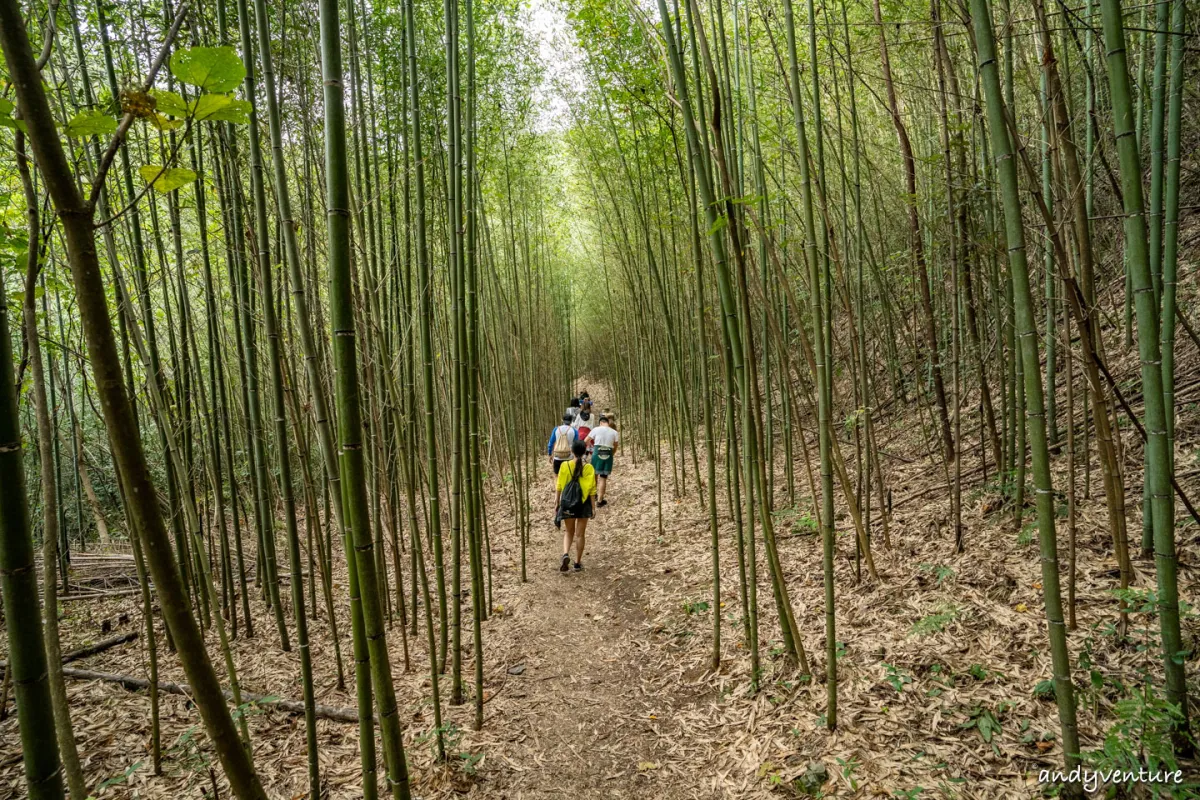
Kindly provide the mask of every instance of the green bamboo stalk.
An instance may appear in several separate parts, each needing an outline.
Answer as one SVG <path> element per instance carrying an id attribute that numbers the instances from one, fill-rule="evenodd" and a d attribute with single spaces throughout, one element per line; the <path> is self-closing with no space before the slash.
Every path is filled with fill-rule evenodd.
<path id="1" fill-rule="evenodd" d="M 1166 416 L 1167 450 L 1174 467 L 1175 415 L 1175 359 L 1176 307 L 1181 170 L 1181 122 L 1183 98 L 1183 55 L 1185 38 L 1186 0 L 1174 0 L 1171 22 L 1170 86 L 1169 91 L 1166 149 L 1163 242 L 1161 333 L 1163 362 L 1164 404 Z"/>
<path id="2" fill-rule="evenodd" d="M 1177 561 L 1170 481 L 1172 468 L 1167 427 L 1159 313 L 1148 249 L 1141 161 L 1132 114 L 1132 101 L 1121 6 L 1116 0 L 1100 0 L 1116 141 L 1119 156 L 1127 259 L 1134 293 L 1145 410 L 1146 446 L 1146 483 L 1150 492 L 1159 615 L 1165 677 L 1166 699 L 1180 710 L 1173 726 L 1177 750 L 1187 750 L 1188 706 L 1179 613 Z"/>
<path id="3" fill-rule="evenodd" d="M 363 627 L 369 651 L 370 668 L 383 744 L 390 792 L 397 800 L 409 800 L 409 781 L 383 618 L 382 606 L 376 578 L 366 487 L 356 341 L 352 301 L 349 187 L 346 154 L 343 69 L 342 71 L 339 14 L 336 0 L 321 0 L 320 9 L 326 138 L 326 173 L 330 321 L 332 326 L 334 359 L 337 376 L 337 397 L 341 459 L 347 504 L 347 526 L 361 595 Z"/>
<path id="4" fill-rule="evenodd" d="M 830 371 L 833 365 L 827 362 L 826 327 L 820 289 L 821 279 L 817 248 L 818 236 L 814 212 L 812 177 L 809 163 L 808 136 L 802 105 L 794 19 L 791 0 L 785 0 L 784 7 L 788 54 L 788 82 L 792 97 L 793 119 L 797 134 L 801 177 L 803 223 L 806 235 L 805 258 L 812 295 L 813 345 L 816 361 L 814 370 L 817 386 L 821 484 L 821 507 L 819 519 L 822 535 L 826 639 L 827 703 L 824 723 L 831 731 L 837 727 L 837 685 L 836 622 L 833 567 L 834 545 L 833 475 Z"/>
<path id="5" fill-rule="evenodd" d="M 979 73 L 985 96 L 989 133 L 1002 195 L 1005 232 L 1013 291 L 1016 332 L 1020 344 L 1037 501 L 1043 592 L 1051 646 L 1052 665 L 1065 761 L 1068 771 L 1078 764 L 1080 751 L 1069 653 L 1063 614 L 1057 557 L 1054 498 L 1051 480 L 1039 358 L 1015 160 L 1005 121 L 1006 109 L 1001 88 L 990 5 L 987 0 L 972 0 L 971 5 Z M 1067 792 L 1078 795 L 1079 784 L 1067 784 Z"/>
<path id="6" fill-rule="evenodd" d="M 275 426 L 280 463 L 280 481 L 285 510 L 292 509 L 286 521 L 289 537 L 294 526 L 294 506 L 286 441 L 286 416 L 282 402 L 282 379 L 278 372 L 279 346 L 277 325 L 274 308 L 274 286 L 269 241 L 269 227 L 258 121 L 257 82 L 255 75 L 250 12 L 246 0 L 237 0 L 241 51 L 246 68 L 243 91 L 248 102 L 253 104 L 249 127 L 251 187 L 257 264 L 261 289 L 264 326 L 268 342 L 267 362 L 274 404 Z M 258 511 L 262 524 L 260 539 L 263 549 L 261 555 L 266 568 L 264 578 L 282 648 L 286 653 L 291 647 L 280 595 L 272 508 L 264 502 Z M 273 87 L 267 84 L 268 116 Z M 243 283 L 244 299 L 250 296 L 248 283 Z M 266 457 L 264 451 L 260 468 L 266 474 Z M 287 480 L 282 471 L 287 464 Z M 260 39 L 268 33 L 259 31 Z M 268 65 L 264 61 L 264 73 Z"/>
<path id="7" fill-rule="evenodd" d="M 65 797 L 59 757 L 57 722 L 38 596 L 33 541 L 26 495 L 23 448 L 18 411 L 7 303 L 0 303 L 0 488 L 0 580 L 10 656 L 6 675 L 10 672 L 16 700 L 27 792 L 31 800 L 54 800 Z M 37 265 L 39 232 L 36 196 L 28 206 L 31 229 L 29 262 Z M 24 22 L 18 10 L 0 7 L 0 18 L 6 24 L 20 27 L 29 61 L 34 61 L 24 34 Z M 47 559 L 46 569 L 51 574 L 45 588 L 48 604 L 54 596 L 54 559 Z M 54 487 L 48 484 L 44 489 L 47 515 L 57 516 L 53 498 Z M 36 399 L 40 426 L 49 422 L 43 388 L 42 397 Z M 21 135 L 16 150 L 24 179 L 29 173 Z M 47 441 L 38 445 L 44 469 L 49 455 Z M 27 286 L 25 307 L 27 318 L 35 293 Z M 57 546 L 57 533 L 48 526 L 45 533 L 54 543 L 50 548 Z M 57 600 L 48 606 L 48 614 L 57 615 Z M 10 42 L 5 40 L 5 53 L 11 65 Z M 35 318 L 31 341 L 38 336 Z M 35 370 L 41 372 L 40 355 Z"/>
<path id="8" fill-rule="evenodd" d="M 265 800 L 265 793 L 239 741 L 199 631 L 189 611 L 184 587 L 173 559 L 128 398 L 113 334 L 95 246 L 94 219 L 96 201 L 82 197 L 62 146 L 27 35 L 21 12 L 14 0 L 0 1 L 0 41 L 41 174 L 61 219 L 78 300 L 79 313 L 113 451 L 133 512 L 132 524 L 146 539 L 148 559 L 162 606 L 204 722 L 235 793 L 242 800 Z M 12 375 L 7 346 L 0 371 Z M 5 395 L 12 398 L 10 378 L 3 377 Z M 149 75 L 151 81 L 163 61 L 160 55 Z M 167 38 L 173 38 L 182 20 L 181 15 Z M 4 558 L 21 553 L 5 549 Z M 107 167 L 101 167 L 99 178 L 105 177 Z M 0 436 L 2 442 L 16 437 Z"/>

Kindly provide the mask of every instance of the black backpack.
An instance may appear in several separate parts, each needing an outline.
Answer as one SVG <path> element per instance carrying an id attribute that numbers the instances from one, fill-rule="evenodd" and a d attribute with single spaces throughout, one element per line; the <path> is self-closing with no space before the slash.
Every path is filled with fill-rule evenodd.
<path id="1" fill-rule="evenodd" d="M 581 462 L 576 470 L 576 463 L 572 463 L 568 466 L 563 466 L 572 470 L 571 478 L 561 493 L 559 507 L 561 516 L 580 516 L 587 510 L 580 481 L 581 475 L 585 467 Z"/>

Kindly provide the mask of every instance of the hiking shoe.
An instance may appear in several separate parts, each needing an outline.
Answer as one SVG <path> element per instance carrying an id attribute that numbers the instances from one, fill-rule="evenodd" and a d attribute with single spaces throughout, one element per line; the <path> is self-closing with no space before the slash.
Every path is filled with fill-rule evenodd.
<path id="1" fill-rule="evenodd" d="M 569 554 L 564 554 L 561 559 L 560 572 L 566 572 L 569 570 L 571 562 Z"/>
<path id="2" fill-rule="evenodd" d="M 574 565 L 574 570 L 575 572 L 579 572 L 583 571 L 583 566 L 581 562 L 575 562 Z"/>

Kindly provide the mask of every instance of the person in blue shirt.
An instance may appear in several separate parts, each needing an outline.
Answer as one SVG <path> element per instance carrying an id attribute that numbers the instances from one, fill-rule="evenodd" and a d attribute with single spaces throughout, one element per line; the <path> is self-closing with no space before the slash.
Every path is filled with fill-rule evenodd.
<path id="1" fill-rule="evenodd" d="M 562 463 L 572 458 L 572 446 L 577 438 L 575 429 L 571 425 L 573 418 L 570 414 L 564 414 L 561 424 L 552 431 L 547 446 L 547 452 L 553 472 L 556 476 Z"/>

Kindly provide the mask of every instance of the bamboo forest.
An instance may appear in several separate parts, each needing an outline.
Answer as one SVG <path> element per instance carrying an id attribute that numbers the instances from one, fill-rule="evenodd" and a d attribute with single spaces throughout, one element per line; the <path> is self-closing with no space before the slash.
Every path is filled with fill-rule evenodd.
<path id="1" fill-rule="evenodd" d="M 1160 0 L 0 0 L 0 798 L 210 800 L 872 798 L 1200 798 L 1200 315 L 1200 1 Z"/>

